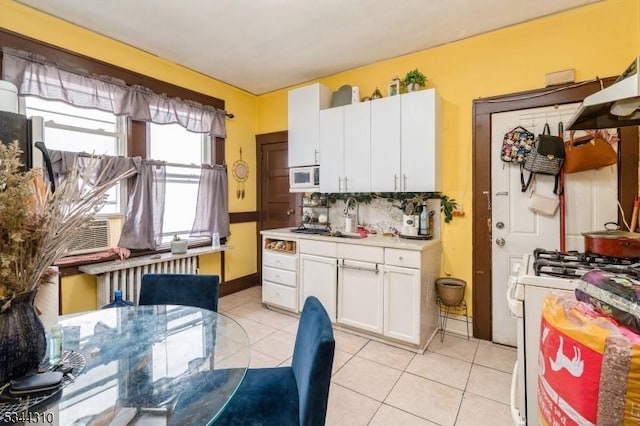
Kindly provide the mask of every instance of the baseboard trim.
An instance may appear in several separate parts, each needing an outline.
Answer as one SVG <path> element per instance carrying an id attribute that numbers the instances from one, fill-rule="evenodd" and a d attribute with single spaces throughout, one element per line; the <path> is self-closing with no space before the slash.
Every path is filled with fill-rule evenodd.
<path id="1" fill-rule="evenodd" d="M 220 297 L 235 293 L 249 288 L 255 286 L 260 285 L 260 281 L 259 276 L 257 273 L 252 274 L 235 279 L 234 280 L 226 281 L 220 285 Z"/>

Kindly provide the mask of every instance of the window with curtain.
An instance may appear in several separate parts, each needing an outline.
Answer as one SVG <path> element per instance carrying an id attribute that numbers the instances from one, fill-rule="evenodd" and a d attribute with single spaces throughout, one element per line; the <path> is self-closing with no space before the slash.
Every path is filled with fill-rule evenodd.
<path id="1" fill-rule="evenodd" d="M 161 125 L 153 123 L 149 123 L 148 153 L 150 158 L 167 162 L 166 170 L 165 205 L 163 221 L 162 242 L 166 243 L 172 239 L 174 235 L 178 235 L 182 238 L 189 238 L 194 220 L 197 204 L 198 188 L 201 175 L 200 164 L 210 163 L 210 136 L 203 134 L 190 132 L 178 124 Z"/>
<path id="2" fill-rule="evenodd" d="M 134 249 L 156 249 L 176 234 L 198 238 L 209 238 L 212 232 L 218 232 L 223 239 L 229 235 L 229 223 L 226 172 L 222 166 L 199 167 L 211 161 L 211 138 L 224 138 L 226 134 L 224 110 L 192 101 L 157 94 L 144 87 L 127 84 L 122 80 L 51 63 L 41 56 L 4 47 L 2 53 L 2 78 L 15 84 L 21 98 L 26 99 L 27 115 L 39 115 L 45 117 L 45 142 L 48 148 L 56 151 L 60 176 L 64 176 L 66 159 L 75 152 L 112 156 L 127 155 L 127 142 L 141 156 L 122 160 L 134 162 L 137 173 L 127 191 L 125 220 L 119 246 Z M 118 188 L 114 191 L 103 213 L 118 212 L 123 210 Z M 139 123 L 147 122 L 144 132 L 140 132 Z M 124 135 L 131 135 L 133 140 L 126 141 Z"/>
<path id="3" fill-rule="evenodd" d="M 86 152 L 91 154 L 117 156 L 126 154 L 126 118 L 118 117 L 111 113 L 89 108 L 80 108 L 61 102 L 46 100 L 31 96 L 23 98 L 26 116 L 40 116 L 44 118 L 44 142 L 48 149 L 76 152 Z M 99 215 L 124 214 L 124 202 L 121 182 L 109 191 L 105 206 L 100 210 Z"/>

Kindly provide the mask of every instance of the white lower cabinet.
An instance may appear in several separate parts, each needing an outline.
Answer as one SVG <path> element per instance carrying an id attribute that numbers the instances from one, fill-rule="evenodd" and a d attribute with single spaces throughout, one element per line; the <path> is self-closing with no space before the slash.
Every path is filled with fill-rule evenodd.
<path id="1" fill-rule="evenodd" d="M 436 333 L 438 326 L 438 317 L 435 290 L 435 280 L 439 275 L 441 260 L 441 246 L 439 242 L 433 242 L 418 249 L 408 249 L 402 247 L 347 243 L 304 237 L 295 242 L 283 238 L 285 248 L 291 252 L 275 252 L 267 249 L 274 241 L 279 241 L 275 232 L 272 238 L 266 238 L 263 253 L 263 303 L 298 312 L 302 311 L 306 297 L 315 296 L 323 304 L 332 322 L 340 326 L 367 334 L 414 350 L 423 351 L 430 340 Z"/>
<path id="2" fill-rule="evenodd" d="M 420 327 L 421 289 L 420 270 L 416 269 L 384 265 L 384 336 L 416 344 L 420 344 Z"/>
<path id="3" fill-rule="evenodd" d="M 308 296 L 316 296 L 325 308 L 333 323 L 336 321 L 337 289 L 337 261 L 335 257 L 327 257 L 308 254 L 300 254 L 300 301 L 299 305 L 301 311 Z"/>
<path id="4" fill-rule="evenodd" d="M 263 242 L 262 275 L 262 299 L 264 303 L 294 312 L 298 312 L 298 292 L 297 294 L 298 280 L 297 274 L 298 268 L 297 241 L 268 238 L 264 237 Z M 271 249 L 270 247 L 281 242 L 280 249 Z"/>
<path id="5" fill-rule="evenodd" d="M 338 267 L 338 310 L 337 323 L 376 333 L 382 334 L 383 330 L 383 276 L 382 271 L 376 263 L 342 260 Z"/>
<path id="6" fill-rule="evenodd" d="M 277 306 L 288 310 L 297 311 L 297 295 L 295 287 L 290 287 L 267 281 L 263 281 L 262 290 L 262 299 L 264 303 Z"/>

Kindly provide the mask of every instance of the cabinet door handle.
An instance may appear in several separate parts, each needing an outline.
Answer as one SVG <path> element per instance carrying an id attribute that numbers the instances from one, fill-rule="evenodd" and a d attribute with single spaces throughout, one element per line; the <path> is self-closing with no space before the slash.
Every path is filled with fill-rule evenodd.
<path id="1" fill-rule="evenodd" d="M 344 180 L 345 184 L 345 191 L 349 190 L 348 189 L 348 178 L 345 176 Z"/>
<path id="2" fill-rule="evenodd" d="M 346 265 L 343 263 L 339 264 L 338 263 L 338 267 L 344 269 L 355 270 L 369 272 L 379 273 L 378 264 L 375 265 L 375 268 L 366 268 L 351 266 Z"/>
<path id="3" fill-rule="evenodd" d="M 404 180 L 403 184 L 404 186 L 403 190 L 406 191 L 407 191 L 407 179 L 406 174 L 403 174 L 403 182 Z"/>
<path id="4" fill-rule="evenodd" d="M 341 191 L 341 187 L 342 179 L 341 177 L 337 178 L 339 179 L 339 185 L 338 189 L 339 193 Z"/>
<path id="5" fill-rule="evenodd" d="M 397 190 L 397 186 L 398 178 L 397 174 L 394 174 L 394 192 L 398 191 Z"/>
<path id="6" fill-rule="evenodd" d="M 316 150 L 318 149 L 314 150 L 314 163 L 316 164 L 320 163 L 318 161 L 318 150 Z"/>

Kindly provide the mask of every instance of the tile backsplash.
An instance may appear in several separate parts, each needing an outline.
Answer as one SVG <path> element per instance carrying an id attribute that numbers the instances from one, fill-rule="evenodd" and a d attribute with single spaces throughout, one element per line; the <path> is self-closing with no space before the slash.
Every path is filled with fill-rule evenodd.
<path id="1" fill-rule="evenodd" d="M 365 227 L 370 230 L 374 230 L 379 233 L 387 232 L 391 229 L 402 230 L 403 211 L 399 208 L 400 202 L 398 201 L 390 202 L 385 199 L 375 199 L 368 203 L 358 203 L 358 224 Z M 338 201 L 331 205 L 329 211 L 329 222 L 333 231 L 344 231 L 345 227 L 345 203 L 342 201 Z M 439 199 L 431 199 L 426 202 L 428 210 L 434 210 L 435 214 L 433 219 L 434 237 L 439 239 L 440 233 L 440 220 L 441 216 Z M 354 210 L 352 207 L 349 212 L 353 218 Z M 355 225 L 355 216 L 353 219 Z"/>

